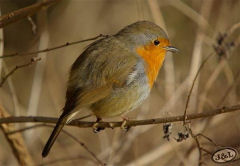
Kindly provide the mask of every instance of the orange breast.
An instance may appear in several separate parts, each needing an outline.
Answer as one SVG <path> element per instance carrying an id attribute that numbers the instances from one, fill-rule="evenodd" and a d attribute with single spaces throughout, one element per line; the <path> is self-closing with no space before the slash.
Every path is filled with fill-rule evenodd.
<path id="1" fill-rule="evenodd" d="M 148 45 L 140 47 L 137 48 L 137 53 L 143 58 L 146 63 L 146 68 L 145 68 L 149 82 L 150 87 L 152 87 L 155 80 L 156 80 L 159 70 L 161 67 L 164 60 L 166 54 L 166 50 L 162 47 L 165 47 L 169 45 L 169 41 L 166 39 L 160 38 L 162 39 L 158 39 L 160 42 L 160 44 L 156 46 L 152 43 L 149 43 Z"/>

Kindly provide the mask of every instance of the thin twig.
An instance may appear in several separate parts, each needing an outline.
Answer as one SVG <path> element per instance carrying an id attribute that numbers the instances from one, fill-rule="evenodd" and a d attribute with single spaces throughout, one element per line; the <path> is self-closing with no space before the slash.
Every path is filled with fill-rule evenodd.
<path id="1" fill-rule="evenodd" d="M 193 136 L 193 138 L 195 141 L 196 142 L 199 153 L 199 157 L 198 162 L 199 160 L 199 166 L 203 165 L 202 164 L 202 152 L 199 140 L 198 139 L 198 138 Z"/>
<path id="2" fill-rule="evenodd" d="M 195 80 L 196 81 L 199 74 L 205 64 L 212 55 L 214 55 L 213 53 L 211 54 L 209 54 L 202 63 L 199 68 L 195 76 L 191 87 L 189 93 L 187 97 L 187 100 L 184 112 L 184 119 L 183 123 L 184 125 L 186 124 L 187 116 L 187 111 L 189 103 L 193 88 L 195 84 Z"/>
<path id="3" fill-rule="evenodd" d="M 206 153 L 201 155 L 204 155 L 202 156 L 209 155 L 207 156 L 211 155 L 212 157 L 212 153 L 206 149 L 202 148 L 200 149 L 204 152 Z"/>
<path id="4" fill-rule="evenodd" d="M 15 66 L 15 68 L 14 68 L 7 74 L 3 77 L 1 79 L 0 83 L 0 87 L 2 87 L 5 82 L 10 76 L 14 74 L 14 71 L 15 73 L 18 69 L 26 67 L 31 65 L 36 62 L 41 60 L 41 58 L 31 58 L 30 62 L 20 65 Z"/>
<path id="5" fill-rule="evenodd" d="M 201 95 L 201 98 L 205 99 L 208 93 L 208 92 L 213 84 L 214 83 L 221 72 L 221 71 L 227 64 L 226 58 L 223 57 L 225 57 L 230 58 L 230 54 L 228 57 L 226 56 L 231 49 L 234 48 L 236 49 L 239 43 L 238 44 L 238 40 L 240 37 L 230 42 L 226 42 L 226 38 L 230 37 L 229 36 L 229 34 L 233 33 L 234 30 L 236 30 L 238 24 L 231 26 L 236 28 L 231 28 L 223 34 L 218 37 L 216 43 L 217 44 L 214 48 L 217 54 L 221 59 L 219 63 L 215 68 L 215 69 L 212 73 L 207 82 L 203 92 Z M 204 106 L 204 100 L 200 100 L 198 108 L 198 112 L 201 112 Z M 226 47 L 227 46 L 229 47 Z"/>
<path id="6" fill-rule="evenodd" d="M 21 129 L 11 131 L 6 134 L 11 135 L 19 132 L 23 132 L 28 130 L 33 129 L 40 127 L 54 127 L 54 125 L 44 124 L 45 123 L 41 124 L 38 124 L 26 127 L 20 128 Z"/>
<path id="7" fill-rule="evenodd" d="M 82 142 L 77 139 L 79 138 L 77 138 L 68 132 L 64 130 L 63 131 L 64 133 L 70 137 L 75 141 L 79 143 L 89 154 L 92 154 L 90 155 L 94 157 L 94 158 L 100 165 L 104 166 L 107 164 L 104 163 L 99 159 L 98 158 L 92 151 L 90 151 L 88 147 Z"/>
<path id="8" fill-rule="evenodd" d="M 198 139 L 197 135 L 194 134 L 190 127 L 187 127 L 187 129 L 192 137 L 195 141 L 199 152 L 199 157 L 198 162 L 199 160 L 199 166 L 203 165 L 202 164 L 202 152 L 200 143 Z"/>
<path id="9" fill-rule="evenodd" d="M 86 145 L 77 138 L 70 133 L 65 130 L 62 130 L 64 134 L 65 134 L 70 137 L 76 142 L 78 143 L 91 155 L 100 165 L 104 166 L 105 164 L 99 159 L 98 158 Z M 26 127 L 16 130 L 6 133 L 7 135 L 11 135 L 19 132 L 23 132 L 28 130 L 33 129 L 40 127 L 54 127 L 54 125 L 42 124 L 36 124 L 38 125 L 34 125 Z"/>
<path id="10" fill-rule="evenodd" d="M 123 166 L 130 166 L 143 165 L 141 166 L 148 165 L 152 165 L 149 163 L 151 163 L 155 160 L 159 159 L 172 151 L 172 149 L 175 149 L 181 145 L 181 144 L 178 143 L 174 141 L 170 142 L 168 142 L 156 147 L 150 151 L 141 156 L 134 160 L 133 160 Z"/>
<path id="11" fill-rule="evenodd" d="M 191 105 L 192 107 L 196 108 L 197 102 L 198 90 L 199 84 L 199 80 L 197 76 L 196 78 L 195 76 L 201 64 L 203 57 L 203 46 L 205 37 L 204 32 L 205 34 L 209 27 L 205 26 L 201 27 L 198 27 L 196 34 L 195 41 L 193 47 L 192 56 L 189 74 L 190 79 L 189 80 L 188 86 L 190 86 L 194 77 L 197 79 L 193 81 L 195 82 L 194 89 L 192 90 L 191 99 L 192 100 Z M 207 1 L 203 1 L 202 5 L 201 3 L 200 15 L 204 17 L 207 21 L 208 20 L 210 15 L 213 2 L 213 0 L 209 0 Z M 180 2 L 179 0 L 177 1 Z"/>
<path id="12" fill-rule="evenodd" d="M 148 129 L 145 127 L 143 128 L 137 128 L 133 130 L 128 131 L 125 138 L 119 137 L 118 136 L 119 141 L 115 143 L 115 141 L 114 139 L 113 145 L 113 149 L 115 153 L 110 154 L 113 156 L 111 164 L 116 165 L 116 163 L 120 162 L 123 158 L 126 153 L 132 145 L 136 139 L 138 135 L 146 131 Z M 149 100 L 139 111 L 137 117 L 137 119 L 141 119 L 145 117 L 149 112 L 150 111 L 149 104 Z"/>
<path id="13" fill-rule="evenodd" d="M 184 121 L 185 117 L 182 115 L 178 116 L 176 116 L 161 118 L 150 119 L 142 120 L 130 120 L 126 122 L 126 126 L 130 127 L 146 125 L 161 124 L 163 123 L 174 122 Z M 14 117 L 0 118 L 0 124 L 5 123 L 20 123 L 33 122 L 52 123 L 56 123 L 58 119 L 58 118 L 47 117 L 31 116 L 21 116 L 19 117 Z M 226 107 L 222 107 L 214 110 L 210 110 L 200 113 L 189 114 L 186 120 L 190 120 L 209 117 L 221 114 L 226 113 L 232 112 L 240 110 L 240 105 L 233 105 L 235 106 Z M 83 121 L 79 121 L 73 120 L 73 121 L 65 125 L 75 126 L 83 128 L 92 128 L 95 124 L 96 126 L 96 122 Z M 98 127 L 107 128 L 112 128 L 121 127 L 123 122 L 122 121 L 119 121 L 115 122 L 98 122 Z"/>
<path id="14" fill-rule="evenodd" d="M 45 8 L 50 6 L 54 4 L 60 0 L 43 0 L 42 2 L 36 3 L 32 5 L 28 6 L 24 8 L 19 9 L 4 15 L 0 17 L 0 28 L 2 28 L 10 24 L 18 21 L 23 19 L 36 13 L 40 10 L 45 9 Z"/>
<path id="15" fill-rule="evenodd" d="M 221 46 L 224 44 L 227 45 L 234 46 L 235 49 L 239 46 L 240 42 L 240 36 L 237 37 L 232 41 L 228 43 L 225 42 L 227 37 L 228 37 L 234 33 L 239 27 L 240 29 L 240 23 L 237 23 L 232 26 L 223 34 L 218 37 L 216 43 L 218 44 L 215 46 L 215 50 L 220 57 L 221 54 L 225 54 L 232 48 L 230 47 L 225 48 Z M 202 95 L 201 94 L 201 98 L 205 99 L 209 90 L 216 79 L 225 65 L 227 64 L 226 61 L 223 57 L 217 66 L 214 71 L 209 78 L 207 82 Z M 233 84 L 237 84 L 238 80 L 237 81 L 238 73 L 235 78 L 235 82 L 229 87 L 223 97 L 217 105 L 217 107 L 219 107 L 222 101 L 223 103 L 225 99 L 228 94 L 231 90 L 231 86 L 235 86 Z M 198 112 L 201 112 L 203 108 L 204 102 L 203 100 L 200 100 L 199 106 L 198 108 Z M 203 132 L 206 128 L 206 126 L 209 126 L 211 118 L 205 123 L 205 129 L 203 129 Z M 229 56 L 228 58 L 230 58 Z"/>
<path id="16" fill-rule="evenodd" d="M 213 141 L 213 140 L 206 136 L 200 133 L 195 135 L 197 136 L 195 137 L 199 137 L 200 136 L 204 138 L 214 145 L 215 146 L 220 146 Z"/>
<path id="17" fill-rule="evenodd" d="M 30 52 L 26 52 L 18 53 L 8 54 L 1 56 L 0 57 L 1 58 L 6 58 L 18 56 L 25 56 L 34 55 L 40 53 L 47 52 L 62 48 L 77 44 L 93 40 L 95 40 L 102 37 L 106 37 L 109 35 L 105 35 L 101 34 L 100 35 L 90 38 L 82 40 L 72 42 L 68 42 L 64 44 L 61 44 L 61 45 L 49 48 L 48 48 L 41 50 Z"/>

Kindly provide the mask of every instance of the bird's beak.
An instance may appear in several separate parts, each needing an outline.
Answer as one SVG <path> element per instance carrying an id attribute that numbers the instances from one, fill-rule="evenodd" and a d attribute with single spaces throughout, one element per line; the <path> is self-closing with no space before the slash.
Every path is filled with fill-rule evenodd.
<path id="1" fill-rule="evenodd" d="M 166 49 L 168 51 L 173 52 L 171 53 L 176 53 L 180 51 L 175 47 L 173 46 L 167 46 L 163 48 Z"/>

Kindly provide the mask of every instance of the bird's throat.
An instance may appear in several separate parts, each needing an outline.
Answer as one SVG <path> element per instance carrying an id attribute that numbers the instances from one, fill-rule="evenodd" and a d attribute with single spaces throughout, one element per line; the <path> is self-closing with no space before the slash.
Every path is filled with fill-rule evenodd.
<path id="1" fill-rule="evenodd" d="M 166 50 L 162 48 L 160 48 L 150 44 L 151 45 L 149 45 L 142 47 L 138 47 L 136 51 L 137 51 L 138 55 L 142 57 L 145 62 L 146 66 L 145 70 L 146 70 L 147 75 L 150 87 L 152 88 L 153 84 L 157 77 L 159 71 L 162 65 L 166 54 Z"/>

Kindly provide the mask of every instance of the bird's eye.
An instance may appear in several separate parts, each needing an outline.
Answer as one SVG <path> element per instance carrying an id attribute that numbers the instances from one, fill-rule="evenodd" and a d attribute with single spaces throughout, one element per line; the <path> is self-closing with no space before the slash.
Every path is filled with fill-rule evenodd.
<path id="1" fill-rule="evenodd" d="M 154 45 L 156 45 L 156 46 L 160 44 L 160 41 L 158 40 L 154 40 Z"/>

